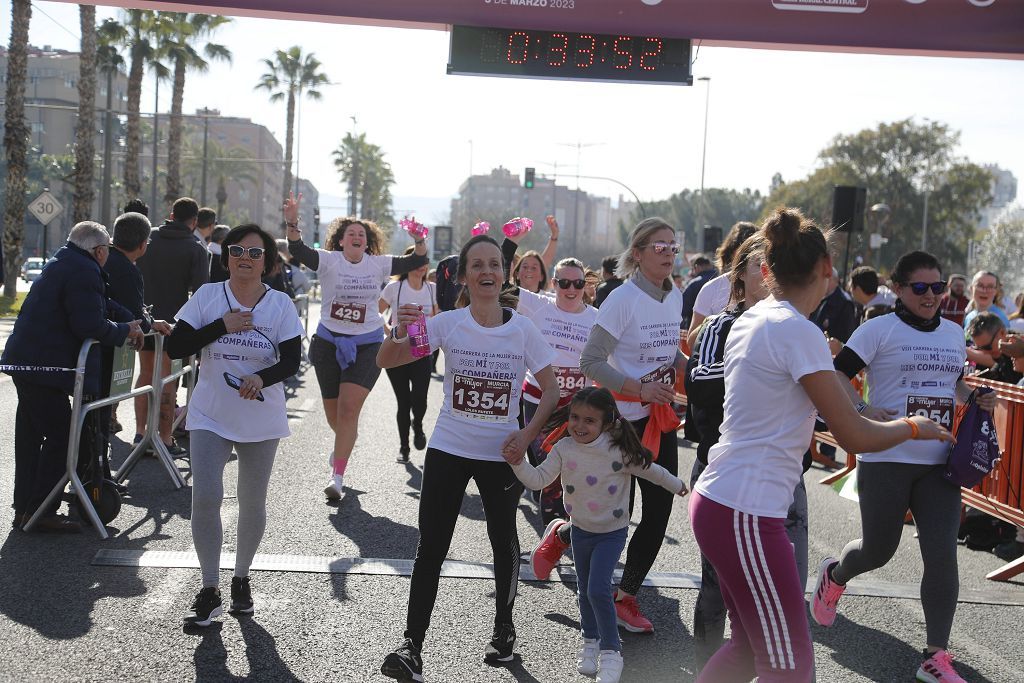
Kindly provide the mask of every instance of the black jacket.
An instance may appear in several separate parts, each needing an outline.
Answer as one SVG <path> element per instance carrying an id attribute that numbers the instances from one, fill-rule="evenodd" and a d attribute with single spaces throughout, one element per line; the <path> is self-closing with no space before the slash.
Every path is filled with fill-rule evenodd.
<path id="1" fill-rule="evenodd" d="M 839 340 L 845 344 L 856 328 L 859 320 L 854 303 L 840 287 L 836 287 L 831 294 L 824 298 L 819 306 L 810 317 L 811 321 L 831 337 Z"/>
<path id="2" fill-rule="evenodd" d="M 596 292 L 594 307 L 599 308 L 609 294 L 624 283 L 624 281 L 617 277 L 612 277 L 598 285 Z"/>
<path id="3" fill-rule="evenodd" d="M 142 274 L 145 285 L 145 302 L 152 306 L 152 317 L 173 322 L 177 313 L 187 300 L 190 294 L 209 281 L 210 267 L 210 255 L 206 248 L 197 242 L 188 226 L 172 221 L 168 221 L 163 225 L 153 230 L 148 251 L 136 263 Z"/>
<path id="4" fill-rule="evenodd" d="M 137 266 L 128 259 L 122 252 L 115 248 L 111 248 L 108 259 L 103 268 L 106 273 L 108 281 L 108 297 L 128 310 L 136 320 L 142 320 L 141 325 L 144 332 L 149 332 L 151 328 L 151 319 L 144 310 L 144 288 L 143 277 Z"/>
<path id="5" fill-rule="evenodd" d="M 134 319 L 131 312 L 107 298 L 102 270 L 91 254 L 69 242 L 58 251 L 54 259 L 47 264 L 29 292 L 4 350 L 0 363 L 7 365 L 20 365 L 75 368 L 83 340 L 96 338 L 102 345 L 123 346 L 129 331 L 128 322 Z M 21 381 L 64 390 L 69 394 L 73 392 L 75 376 L 72 372 L 26 371 L 8 372 Z M 100 348 L 94 344 L 87 359 L 84 393 L 96 395 L 100 389 Z"/>

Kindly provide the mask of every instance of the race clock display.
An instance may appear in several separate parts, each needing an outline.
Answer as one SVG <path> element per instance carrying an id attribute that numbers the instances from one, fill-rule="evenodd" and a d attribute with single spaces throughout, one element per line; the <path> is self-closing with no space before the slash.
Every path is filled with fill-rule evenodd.
<path id="1" fill-rule="evenodd" d="M 550 31 L 452 26 L 448 74 L 454 74 L 559 79 L 570 79 L 687 85 L 692 84 L 690 40 L 653 36 L 636 36 Z"/>

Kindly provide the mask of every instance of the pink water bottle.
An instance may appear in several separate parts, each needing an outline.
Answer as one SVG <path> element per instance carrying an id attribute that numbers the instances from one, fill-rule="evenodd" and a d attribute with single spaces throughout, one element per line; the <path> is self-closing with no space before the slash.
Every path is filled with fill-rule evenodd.
<path id="1" fill-rule="evenodd" d="M 411 235 L 415 240 L 426 239 L 429 230 L 428 227 L 416 221 L 414 217 L 412 218 L 407 217 L 400 220 L 399 225 Z"/>
<path id="2" fill-rule="evenodd" d="M 517 217 L 512 219 L 503 225 L 502 229 L 505 235 L 511 238 L 530 231 L 533 226 L 533 220 L 525 217 Z"/>
<path id="3" fill-rule="evenodd" d="M 477 236 L 485 234 L 490 230 L 490 226 L 489 222 L 485 221 L 481 221 L 474 225 L 471 231 L 472 236 Z"/>
<path id="4" fill-rule="evenodd" d="M 408 333 L 410 340 L 410 348 L 412 356 L 416 358 L 423 358 L 431 354 L 426 323 L 426 318 L 421 309 L 418 315 L 416 322 L 408 325 Z"/>

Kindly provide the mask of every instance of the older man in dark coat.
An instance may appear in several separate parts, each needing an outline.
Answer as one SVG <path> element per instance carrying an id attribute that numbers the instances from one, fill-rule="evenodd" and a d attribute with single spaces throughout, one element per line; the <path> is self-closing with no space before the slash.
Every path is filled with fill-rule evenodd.
<path id="1" fill-rule="evenodd" d="M 108 299 L 102 267 L 107 259 L 111 245 L 109 234 L 102 225 L 87 220 L 72 228 L 67 243 L 46 266 L 26 298 L 0 362 L 13 377 L 18 396 L 15 430 L 14 528 L 20 528 L 40 506 L 64 473 L 71 415 L 69 396 L 74 390 L 76 365 L 81 346 L 86 339 L 93 338 L 105 345 L 120 346 L 128 339 L 141 343 L 142 333 L 139 322 L 124 308 Z M 58 499 L 52 502 L 34 528 L 41 531 L 78 531 L 80 525 L 56 513 L 60 503 Z M 84 393 L 96 395 L 100 390 L 100 349 L 95 345 L 87 357 Z"/>

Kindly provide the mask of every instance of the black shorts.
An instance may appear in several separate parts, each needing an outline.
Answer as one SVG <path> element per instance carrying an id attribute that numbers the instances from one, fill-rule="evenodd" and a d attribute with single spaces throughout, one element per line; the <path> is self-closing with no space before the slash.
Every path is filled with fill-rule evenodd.
<path id="1" fill-rule="evenodd" d="M 358 346 L 355 362 L 348 366 L 345 370 L 341 370 L 336 357 L 336 348 L 333 342 L 324 339 L 314 334 L 309 348 L 309 358 L 314 369 L 323 399 L 338 399 L 340 384 L 352 382 L 371 391 L 382 370 L 376 363 L 376 356 L 381 345 L 381 342 Z"/>

